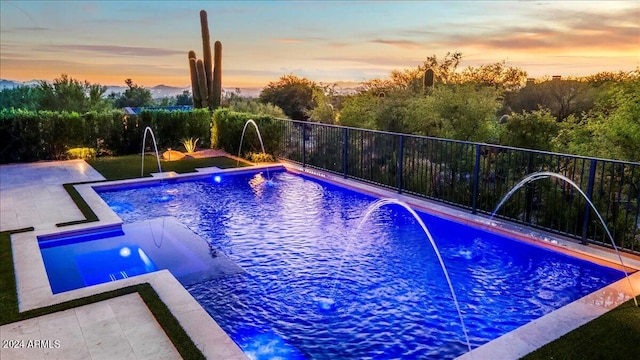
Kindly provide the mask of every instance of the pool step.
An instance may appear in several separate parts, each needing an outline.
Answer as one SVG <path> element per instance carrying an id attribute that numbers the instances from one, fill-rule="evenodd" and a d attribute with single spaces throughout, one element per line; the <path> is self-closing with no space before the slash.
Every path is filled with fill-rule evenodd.
<path id="1" fill-rule="evenodd" d="M 37 236 L 39 246 L 42 249 L 74 243 L 97 240 L 124 235 L 121 224 L 116 224 L 107 226 L 97 227 L 86 229 L 63 232 L 55 234 Z"/>
<path id="2" fill-rule="evenodd" d="M 109 274 L 109 278 L 113 281 L 120 280 L 128 278 L 126 271 L 121 271 L 117 273 L 113 273 Z"/>
<path id="3" fill-rule="evenodd" d="M 212 167 L 196 168 L 195 170 L 199 173 L 203 174 L 207 174 L 220 172 L 221 169 L 217 167 L 214 166 Z"/>
<path id="4" fill-rule="evenodd" d="M 151 176 L 154 178 L 172 178 L 177 176 L 178 175 L 176 172 L 172 171 L 166 171 L 168 172 L 155 173 L 151 173 Z"/>

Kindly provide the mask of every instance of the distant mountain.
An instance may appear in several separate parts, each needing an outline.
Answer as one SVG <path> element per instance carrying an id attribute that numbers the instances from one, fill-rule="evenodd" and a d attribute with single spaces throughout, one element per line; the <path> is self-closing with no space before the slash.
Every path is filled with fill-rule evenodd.
<path id="1" fill-rule="evenodd" d="M 22 83 L 9 80 L 1 79 L 0 80 L 0 90 L 9 89 L 10 89 L 23 85 Z"/>
<path id="2" fill-rule="evenodd" d="M 10 89 L 21 86 L 34 86 L 39 84 L 41 82 L 38 80 L 31 80 L 26 82 L 22 82 L 4 79 L 0 79 L 0 90 L 9 89 Z"/>
<path id="3" fill-rule="evenodd" d="M 162 84 L 152 87 L 146 87 L 150 90 L 152 97 L 156 99 L 166 97 L 174 97 L 181 94 L 186 90 L 191 92 L 191 86 L 183 87 L 175 87 Z M 40 80 L 33 80 L 25 82 L 22 82 L 4 79 L 0 79 L 0 90 L 11 89 L 20 86 L 34 86 L 39 84 Z M 262 89 L 263 88 L 240 88 L 240 96 L 257 97 Z M 123 93 L 128 88 L 124 86 L 107 85 L 107 89 L 104 95 L 108 95 L 112 93 Z M 224 92 L 235 92 L 237 88 L 224 88 Z"/>
<path id="4" fill-rule="evenodd" d="M 191 86 L 183 87 L 175 87 L 162 84 L 152 87 L 147 87 L 150 91 L 154 99 L 157 99 L 165 97 L 174 97 L 181 94 L 186 90 L 191 92 Z M 11 89 L 20 86 L 34 86 L 39 84 L 40 80 L 33 80 L 22 82 L 4 79 L 0 79 L 0 90 Z M 349 94 L 354 93 L 359 85 L 359 83 L 353 82 L 339 82 L 335 83 L 320 83 L 321 85 L 336 84 L 336 91 L 340 94 Z M 223 88 L 223 91 L 229 93 L 234 93 L 238 90 L 240 90 L 240 95 L 244 97 L 258 97 L 263 87 L 241 88 L 236 88 L 230 87 L 228 88 Z M 113 93 L 122 93 L 128 88 L 124 86 L 107 85 L 106 95 Z"/>

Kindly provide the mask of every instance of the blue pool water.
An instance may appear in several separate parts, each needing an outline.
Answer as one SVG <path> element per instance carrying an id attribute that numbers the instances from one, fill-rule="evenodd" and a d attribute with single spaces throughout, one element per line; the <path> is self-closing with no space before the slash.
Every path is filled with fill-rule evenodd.
<path id="1" fill-rule="evenodd" d="M 444 276 L 431 245 L 413 217 L 398 205 L 386 206 L 375 212 L 358 233 L 354 232 L 360 219 L 373 197 L 286 171 L 270 172 L 274 182 L 268 185 L 263 174 L 224 175 L 187 181 L 166 181 L 159 184 L 97 191 L 127 224 L 158 217 L 173 216 L 241 266 L 246 272 L 186 286 L 188 290 L 244 351 L 253 358 L 333 359 L 388 358 L 453 358 L 467 351 L 466 341 Z M 442 255 L 458 299 L 472 347 L 481 345 L 623 277 L 622 272 L 420 212 Z M 325 310 L 317 300 L 327 296 L 335 301 L 334 309 Z"/>

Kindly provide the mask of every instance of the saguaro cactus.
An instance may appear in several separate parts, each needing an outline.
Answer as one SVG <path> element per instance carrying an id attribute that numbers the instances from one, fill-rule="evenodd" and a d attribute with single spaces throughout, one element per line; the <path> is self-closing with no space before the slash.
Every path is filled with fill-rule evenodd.
<path id="1" fill-rule="evenodd" d="M 427 69 L 425 72 L 423 80 L 423 87 L 425 94 L 432 86 L 433 88 L 434 80 L 434 73 L 432 69 Z"/>
<path id="2" fill-rule="evenodd" d="M 222 69 L 221 62 L 222 46 L 220 42 L 216 41 L 214 45 L 214 58 L 212 62 L 210 39 L 207 14 L 205 10 L 201 10 L 200 14 L 201 32 L 203 48 L 203 60 L 198 60 L 194 50 L 189 51 L 189 62 L 194 103 L 194 107 L 198 108 L 203 107 L 209 107 L 210 111 L 220 106 L 222 89 L 221 80 L 221 75 Z M 200 69 L 199 62 L 203 63 Z"/>

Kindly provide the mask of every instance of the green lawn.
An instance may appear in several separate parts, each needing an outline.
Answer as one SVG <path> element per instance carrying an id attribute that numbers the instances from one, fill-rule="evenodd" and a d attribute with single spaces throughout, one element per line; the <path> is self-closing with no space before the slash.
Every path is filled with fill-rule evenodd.
<path id="1" fill-rule="evenodd" d="M 578 360 L 589 359 L 600 359 L 631 360 L 640 359 L 640 308 L 636 307 L 632 300 L 629 301 L 598 318 L 569 333 L 557 340 L 522 358 L 526 360 L 551 359 L 557 360 L 562 359 L 574 359 Z"/>
<path id="2" fill-rule="evenodd" d="M 127 156 L 109 157 L 101 157 L 86 161 L 87 163 L 103 175 L 108 180 L 119 180 L 140 177 L 141 165 L 141 155 L 125 155 Z M 190 158 L 184 158 L 178 161 L 167 161 L 161 160 L 161 166 L 163 171 L 174 171 L 178 173 L 196 172 L 195 168 L 211 167 L 230 168 L 240 166 L 248 166 L 244 162 L 237 163 L 237 161 L 227 157 L 221 156 L 196 159 Z M 144 166 L 144 176 L 147 177 L 152 173 L 158 172 L 157 161 L 155 155 L 145 155 Z"/>

